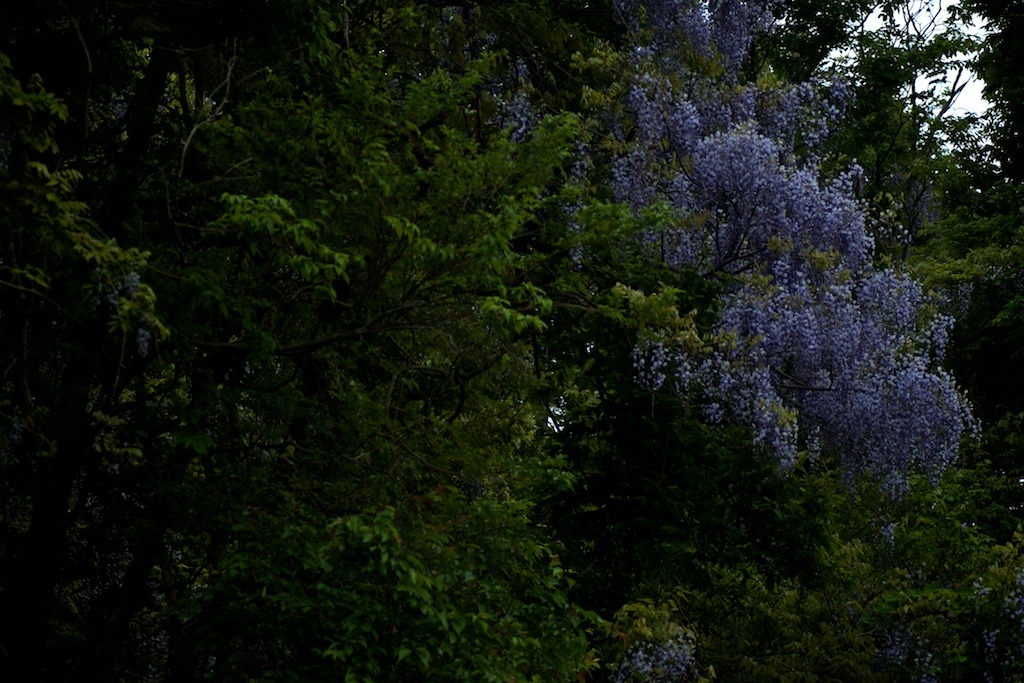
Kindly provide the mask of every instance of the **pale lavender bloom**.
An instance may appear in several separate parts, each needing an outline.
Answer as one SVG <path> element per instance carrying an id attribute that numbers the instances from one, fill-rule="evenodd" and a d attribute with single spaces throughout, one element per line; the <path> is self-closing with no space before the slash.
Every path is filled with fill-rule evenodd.
<path id="1" fill-rule="evenodd" d="M 697 664 L 693 654 L 693 646 L 681 637 L 661 643 L 652 643 L 634 646 L 628 651 L 626 658 L 620 663 L 612 680 L 616 683 L 629 683 L 634 681 L 674 683 L 694 680 L 698 677 Z"/>
<path id="2" fill-rule="evenodd" d="M 147 329 L 139 328 L 136 335 L 137 351 L 138 356 L 143 358 L 147 357 L 149 353 L 150 343 L 152 339 L 152 334 Z"/>
<path id="3" fill-rule="evenodd" d="M 625 101 L 629 114 L 618 133 L 621 142 L 632 129 L 631 143 L 612 161 L 612 189 L 616 198 L 636 210 L 664 201 L 687 217 L 677 228 L 642 238 L 672 268 L 693 267 L 713 277 L 731 276 L 716 332 L 735 340 L 701 360 L 646 347 L 637 349 L 637 379 L 655 389 L 674 376 L 673 386 L 686 396 L 694 386 L 703 391 L 706 417 L 711 423 L 729 419 L 749 426 L 755 439 L 788 468 L 801 450 L 838 452 L 849 476 L 866 471 L 880 478 L 894 496 L 906 490 L 910 470 L 940 471 L 954 461 L 961 437 L 976 433 L 977 423 L 953 379 L 940 367 L 953 319 L 929 313 L 929 299 L 909 276 L 872 265 L 874 245 L 859 192 L 863 171 L 855 165 L 835 178 L 823 178 L 816 152 L 848 105 L 851 89 L 840 79 L 766 88 L 742 82 L 742 66 L 754 38 L 770 28 L 770 4 L 765 2 L 666 0 L 646 3 L 647 27 L 639 26 L 636 2 L 621 0 L 615 4 L 626 24 L 645 40 L 630 55 L 637 75 Z M 719 70 L 693 67 L 693 53 L 717 63 Z"/>

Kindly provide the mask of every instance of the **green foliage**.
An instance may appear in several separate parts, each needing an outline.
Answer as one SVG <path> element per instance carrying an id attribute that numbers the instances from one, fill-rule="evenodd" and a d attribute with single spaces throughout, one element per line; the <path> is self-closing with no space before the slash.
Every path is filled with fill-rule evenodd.
<path id="1" fill-rule="evenodd" d="M 1024 145 L 1021 136 L 1022 116 L 1021 103 L 1024 92 L 1018 68 L 1023 55 L 1018 37 L 1024 25 L 1024 8 L 1019 1 L 1003 2 L 994 2 L 990 0 L 972 0 L 965 5 L 967 9 L 984 17 L 989 34 L 976 60 L 976 65 L 985 84 L 985 97 L 993 106 L 994 114 L 988 131 L 996 147 L 996 156 L 1000 159 L 1002 171 L 1007 177 L 1017 183 L 1024 179 Z"/>
<path id="2" fill-rule="evenodd" d="M 423 495 L 401 511 L 391 507 L 338 519 L 323 527 L 312 526 L 318 515 L 309 513 L 309 523 L 280 527 L 263 511 L 252 511 L 235 528 L 241 546 L 215 573 L 190 608 L 189 622 L 201 632 L 200 650 L 217 657 L 217 634 L 228 628 L 242 639 L 242 648 L 218 669 L 218 677 L 265 676 L 276 678 L 367 680 L 564 680 L 576 675 L 573 651 L 586 647 L 579 629 L 585 615 L 570 611 L 564 597 L 564 575 L 557 556 L 537 540 L 525 514 L 514 505 L 487 500 L 467 502 L 456 491 Z M 276 672 L 260 672 L 251 656 L 266 631 L 290 634 L 265 655 L 281 663 Z M 509 577 L 514 577 L 515 591 L 510 593 Z"/>
<path id="3" fill-rule="evenodd" d="M 820 0 L 791 0 L 779 8 L 781 28 L 767 39 L 762 47 L 763 58 L 790 82 L 801 82 L 810 78 L 830 56 L 833 52 L 849 48 L 862 33 L 863 23 L 878 3 L 862 0 L 849 1 L 843 0 L 824 2 Z"/>
<path id="4" fill-rule="evenodd" d="M 0 71 L 0 614 L 0 666 L 18 680 L 568 681 L 606 678 L 633 645 L 685 640 L 707 680 L 903 680 L 935 668 L 949 680 L 973 680 L 1022 645 L 1007 602 L 1023 597 L 1018 521 L 1021 416 L 1014 365 L 1021 337 L 1019 193 L 985 168 L 933 160 L 919 104 L 902 105 L 898 88 L 968 44 L 953 35 L 894 48 L 892 25 L 873 35 L 843 34 L 865 11 L 863 3 L 787 4 L 784 26 L 758 53 L 763 84 L 812 73 L 833 47 L 860 46 L 859 83 L 881 95 L 863 99 L 829 163 L 857 155 L 874 171 L 876 217 L 903 226 L 908 194 L 881 182 L 894 167 L 921 178 L 942 172 L 947 219 L 934 225 L 918 265 L 937 289 L 972 284 L 953 362 L 991 428 L 968 468 L 915 486 L 898 505 L 865 484 L 853 495 L 824 459 L 782 476 L 741 428 L 706 425 L 697 409 L 637 386 L 630 353 L 639 341 L 671 339 L 700 353 L 707 345 L 723 283 L 654 263 L 636 238 L 687 220 L 662 205 L 636 215 L 609 201 L 603 155 L 614 145 L 587 116 L 623 100 L 630 77 L 610 2 L 485 2 L 455 7 L 391 0 L 364 2 L 45 3 L 29 0 L 5 15 Z M 495 116 L 516 94 L 529 94 L 538 116 L 528 132 L 499 131 Z M 888 633 L 909 634 L 907 657 L 879 659 Z M 584 178 L 572 167 L 578 142 L 591 146 L 595 165 Z M 1016 660 L 1000 665 L 1006 679 L 1020 674 Z"/>
<path id="5" fill-rule="evenodd" d="M 938 213 L 938 180 L 959 163 L 957 154 L 950 146 L 951 141 L 960 141 L 977 129 L 974 114 L 957 114 L 957 101 L 969 77 L 969 55 L 979 49 L 978 39 L 969 28 L 971 16 L 955 6 L 947 9 L 944 19 L 937 4 L 907 0 L 892 0 L 871 5 L 846 3 L 816 20 L 812 25 L 842 19 L 854 27 L 836 45 L 845 48 L 820 63 L 829 69 L 822 76 L 843 78 L 855 92 L 845 118 L 830 143 L 835 156 L 831 162 L 843 169 L 853 159 L 867 172 L 861 194 L 869 203 L 869 215 L 877 256 L 905 260 L 922 239 L 922 232 Z M 875 12 L 875 29 L 866 28 L 869 13 Z M 791 60 L 785 51 L 781 56 L 784 65 Z M 783 37 L 783 46 L 791 40 Z"/>
<path id="6" fill-rule="evenodd" d="M 114 4 L 104 22 L 90 12 L 72 19 L 102 85 L 83 93 L 47 63 L 43 82 L 63 84 L 62 101 L 33 80 L 23 89 L 3 61 L 4 238 L 4 280 L 20 295 L 0 311 L 7 369 L 2 397 L 5 439 L 0 600 L 6 621 L 0 641 L 16 672 L 58 677 L 67 665 L 101 680 L 166 676 L 183 679 L 566 680 L 587 668 L 586 614 L 569 603 L 558 543 L 534 521 L 537 492 L 563 490 L 569 482 L 559 455 L 543 450 L 530 337 L 541 331 L 553 302 L 531 271 L 540 256 L 529 244 L 530 234 L 542 230 L 577 124 L 571 115 L 549 117 L 521 144 L 480 126 L 496 108 L 480 91 L 504 55 L 486 50 L 451 67 L 442 29 L 423 43 L 438 60 L 429 70 L 417 46 L 433 11 L 398 2 L 312 9 L 297 1 L 254 13 L 226 43 L 130 4 Z M 110 31 L 128 26 L 149 27 L 103 52 Z M 31 47 L 21 40 L 13 51 L 31 65 Z M 216 8 L 198 3 L 195 20 Z"/>
<path id="7" fill-rule="evenodd" d="M 646 586 L 646 597 L 628 602 L 616 616 L 615 630 L 605 646 L 610 658 L 620 658 L 627 644 L 681 635 L 693 643 L 697 659 L 707 672 L 725 680 L 841 680 L 890 681 L 915 680 L 929 673 L 943 680 L 973 680 L 988 672 L 1011 679 L 1018 674 L 1014 649 L 1019 638 L 1020 538 L 1004 546 L 994 545 L 971 520 L 979 514 L 975 496 L 980 480 L 970 471 L 948 475 L 939 485 L 917 480 L 910 496 L 895 506 L 866 486 L 852 505 L 847 491 L 826 473 L 803 473 L 801 487 L 815 491 L 822 505 L 816 517 L 828 536 L 815 550 L 815 559 L 800 572 L 774 578 L 746 552 L 746 561 L 710 560 L 701 568 L 708 580 L 697 580 L 692 569 L 675 573 L 676 585 Z"/>
<path id="8" fill-rule="evenodd" d="M 951 339 L 950 366 L 966 389 L 985 428 L 980 449 L 969 454 L 971 464 L 988 475 L 987 495 L 992 497 L 994 507 L 986 516 L 987 531 L 996 539 L 1008 542 L 1020 521 L 1021 486 L 1020 449 L 1018 434 L 1019 415 L 1023 410 L 1017 389 L 1022 378 L 1019 372 L 1021 330 L 1020 289 L 1016 272 L 1022 259 L 1020 209 L 1022 200 L 1019 188 L 987 173 L 968 173 L 965 168 L 945 179 L 943 204 L 947 214 L 933 226 L 912 264 L 931 286 L 945 295 L 958 320 Z"/>

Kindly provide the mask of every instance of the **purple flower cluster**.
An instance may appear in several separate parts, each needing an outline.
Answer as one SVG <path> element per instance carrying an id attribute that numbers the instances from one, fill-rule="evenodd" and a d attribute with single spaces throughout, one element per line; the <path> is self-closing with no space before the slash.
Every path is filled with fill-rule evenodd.
<path id="1" fill-rule="evenodd" d="M 521 91 L 511 96 L 509 100 L 499 101 L 498 111 L 489 123 L 495 127 L 509 130 L 509 136 L 512 141 L 518 143 L 524 142 L 530 133 L 536 126 L 539 119 L 528 97 Z"/>
<path id="2" fill-rule="evenodd" d="M 1008 616 L 1020 634 L 1024 635 L 1024 569 L 1018 571 L 1013 591 L 1004 599 L 1004 603 Z"/>
<path id="3" fill-rule="evenodd" d="M 686 358 L 679 365 L 676 386 L 682 388 L 685 396 L 694 386 L 702 390 L 705 398 L 704 411 L 705 417 L 712 425 L 728 419 L 748 425 L 751 429 L 755 443 L 766 446 L 785 468 L 791 466 L 796 459 L 797 427 L 793 412 L 789 410 L 773 384 L 771 368 L 762 359 L 759 363 L 756 358 L 742 358 L 726 349 L 720 349 L 696 365 Z"/>
<path id="4" fill-rule="evenodd" d="M 734 283 L 726 295 L 716 333 L 718 348 L 709 358 L 687 358 L 684 350 L 637 348 L 637 380 L 654 390 L 665 384 L 671 366 L 679 389 L 700 388 L 709 420 L 731 419 L 750 426 L 756 442 L 765 446 L 785 468 L 802 449 L 814 453 L 827 449 L 839 455 L 848 474 L 867 472 L 881 478 L 894 495 L 904 490 L 909 470 L 939 471 L 955 459 L 961 437 L 977 429 L 968 404 L 949 375 L 939 367 L 953 320 L 938 314 L 915 280 L 872 264 L 874 245 L 857 191 L 861 172 L 857 166 L 831 180 L 823 179 L 815 151 L 846 107 L 849 90 L 841 80 L 777 87 L 741 83 L 740 67 L 755 35 L 768 29 L 768 3 L 731 1 L 665 0 L 646 3 L 647 27 L 632 22 L 639 45 L 631 54 L 636 76 L 626 98 L 627 117 L 617 125 L 623 151 L 612 161 L 612 189 L 617 199 L 637 209 L 664 201 L 684 216 L 678 226 L 644 238 L 671 267 L 693 266 L 705 274 Z M 636 1 L 620 0 L 615 6 L 626 19 L 639 16 Z M 712 60 L 701 67 L 693 52 Z"/>
<path id="5" fill-rule="evenodd" d="M 998 618 L 993 620 L 985 619 L 981 638 L 986 670 L 985 680 L 1020 680 L 1021 667 L 1024 660 L 1024 569 L 1018 569 L 1006 592 L 995 590 L 980 577 L 973 584 L 974 592 L 981 604 L 982 614 L 989 614 L 987 607 L 996 606 Z"/>
<path id="6" fill-rule="evenodd" d="M 933 362 L 941 359 L 952 320 L 939 315 L 923 322 L 926 298 L 912 278 L 886 270 L 863 269 L 854 276 L 847 271 L 796 269 L 787 262 L 775 262 L 769 286 L 755 280 L 744 282 L 728 296 L 719 327 L 735 341 L 724 355 L 729 373 L 752 388 L 740 394 L 721 384 L 713 390 L 713 400 L 729 399 L 743 420 L 760 432 L 766 429 L 764 418 L 753 420 L 759 405 L 784 406 L 798 412 L 801 426 L 814 429 L 821 439 L 803 445 L 811 450 L 822 442 L 836 449 L 848 473 L 869 472 L 885 477 L 890 492 L 899 493 L 906 484 L 905 474 L 913 469 L 940 470 L 954 461 L 961 436 L 977 428 L 968 407 L 950 376 Z M 798 433 L 792 428 L 783 432 L 785 440 L 763 439 L 783 465 L 790 463 L 798 446 Z"/>
<path id="7" fill-rule="evenodd" d="M 136 333 L 137 355 L 142 358 L 144 358 L 148 356 L 152 339 L 152 333 L 148 330 L 144 328 L 138 328 Z"/>
<path id="8" fill-rule="evenodd" d="M 695 680 L 698 674 L 692 645 L 681 637 L 663 643 L 638 645 L 631 648 L 626 657 L 620 664 L 612 680 L 614 683 L 649 682 L 681 682 Z"/>
<path id="9" fill-rule="evenodd" d="M 670 370 L 670 363 L 669 352 L 665 345 L 648 342 L 634 346 L 633 354 L 635 377 L 640 385 L 652 391 L 658 391 L 668 378 Z"/>
<path id="10" fill-rule="evenodd" d="M 627 27 L 636 33 L 646 28 L 650 49 L 668 53 L 668 59 L 677 58 L 679 45 L 684 44 L 687 58 L 717 62 L 726 74 L 737 74 L 748 56 L 753 39 L 773 26 L 773 19 L 768 2 L 752 0 L 650 0 L 643 2 L 637 0 L 615 0 L 613 4 L 616 14 Z M 641 26 L 641 13 L 646 17 L 645 25 Z"/>
<path id="11" fill-rule="evenodd" d="M 115 287 L 110 287 L 106 288 L 105 297 L 106 303 L 115 309 L 119 306 L 121 298 L 133 300 L 141 283 L 141 278 L 138 272 L 132 271 L 123 277 L 120 283 Z M 98 308 L 100 304 L 98 295 L 94 302 L 94 307 Z"/>
<path id="12" fill-rule="evenodd" d="M 519 60 L 511 66 L 505 82 L 499 79 L 491 81 L 489 85 L 497 105 L 497 111 L 489 122 L 490 126 L 501 129 L 508 129 L 510 138 L 513 142 L 520 143 L 525 141 L 530 133 L 536 128 L 540 118 L 527 94 L 530 82 L 529 70 L 525 62 Z M 512 92 L 505 92 L 511 86 Z"/>

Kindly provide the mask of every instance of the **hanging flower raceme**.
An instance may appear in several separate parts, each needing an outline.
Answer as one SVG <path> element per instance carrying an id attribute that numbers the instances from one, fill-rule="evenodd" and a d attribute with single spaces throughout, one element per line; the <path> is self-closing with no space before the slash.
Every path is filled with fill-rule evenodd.
<path id="1" fill-rule="evenodd" d="M 846 107 L 848 88 L 838 79 L 790 85 L 744 83 L 743 72 L 753 40 L 770 26 L 769 2 L 661 0 L 644 4 L 622 0 L 615 5 L 638 41 L 630 56 L 634 77 L 619 126 L 621 144 L 611 166 L 612 190 L 618 200 L 638 210 L 661 201 L 689 219 L 646 240 L 660 245 L 659 256 L 673 268 L 689 267 L 728 283 L 710 354 L 697 357 L 689 349 L 656 349 L 648 342 L 636 354 L 638 378 L 649 387 L 674 386 L 685 396 L 702 395 L 707 419 L 743 422 L 785 468 L 803 451 L 837 453 L 849 475 L 868 472 L 882 479 L 894 494 L 903 489 L 911 470 L 939 471 L 954 461 L 961 438 L 978 427 L 952 377 L 939 366 L 952 323 L 909 276 L 872 264 L 873 244 L 856 191 L 862 173 L 856 165 L 834 179 L 823 178 L 818 156 L 821 144 Z"/>

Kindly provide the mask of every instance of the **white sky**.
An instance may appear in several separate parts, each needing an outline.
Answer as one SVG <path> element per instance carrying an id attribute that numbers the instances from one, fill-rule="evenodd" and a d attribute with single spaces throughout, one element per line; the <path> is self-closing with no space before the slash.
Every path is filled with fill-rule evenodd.
<path id="1" fill-rule="evenodd" d="M 903 6 L 906 11 L 906 16 L 916 16 L 918 28 L 928 34 L 940 32 L 944 29 L 948 20 L 948 8 L 951 3 L 941 0 L 905 0 Z M 965 72 L 961 77 L 961 85 L 967 78 L 967 83 L 949 112 L 954 115 L 962 115 L 966 113 L 982 114 L 990 105 L 982 96 L 983 82 L 974 72 Z M 980 37 L 985 35 L 985 30 L 981 25 L 981 19 L 976 17 L 973 25 L 965 30 L 968 34 Z M 877 10 L 869 19 L 865 27 L 870 30 L 878 29 L 884 24 L 880 14 Z M 947 73 L 946 85 L 952 85 L 956 76 L 956 68 L 951 68 Z M 918 80 L 918 88 L 926 88 L 928 85 L 926 77 Z M 906 26 L 906 20 L 901 25 Z"/>

